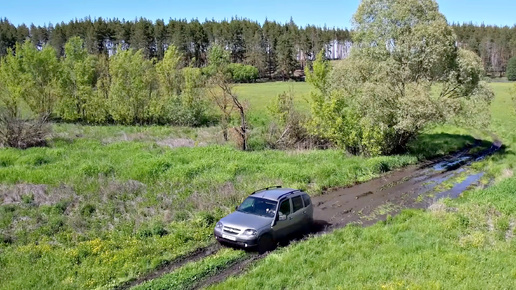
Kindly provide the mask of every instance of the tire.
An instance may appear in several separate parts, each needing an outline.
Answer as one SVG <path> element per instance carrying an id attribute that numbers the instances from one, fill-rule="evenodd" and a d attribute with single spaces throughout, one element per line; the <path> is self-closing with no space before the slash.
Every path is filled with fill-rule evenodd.
<path id="1" fill-rule="evenodd" d="M 266 234 L 268 235 L 263 235 L 263 236 L 259 238 L 257 249 L 259 254 L 262 254 L 266 252 L 270 251 L 274 249 L 274 242 L 273 238 L 270 235 Z"/>
<path id="2" fill-rule="evenodd" d="M 307 235 L 311 233 L 312 233 L 312 231 L 314 223 L 313 218 L 310 218 L 307 223 L 303 226 L 302 231 L 303 235 Z"/>

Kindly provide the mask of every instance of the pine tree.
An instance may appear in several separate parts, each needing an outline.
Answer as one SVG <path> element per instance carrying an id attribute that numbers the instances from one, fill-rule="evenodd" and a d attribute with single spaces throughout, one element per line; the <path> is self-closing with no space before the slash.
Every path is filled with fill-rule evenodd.
<path id="1" fill-rule="evenodd" d="M 514 57 L 513 57 L 508 61 L 507 70 L 507 79 L 510 81 L 516 81 L 516 56 Z"/>

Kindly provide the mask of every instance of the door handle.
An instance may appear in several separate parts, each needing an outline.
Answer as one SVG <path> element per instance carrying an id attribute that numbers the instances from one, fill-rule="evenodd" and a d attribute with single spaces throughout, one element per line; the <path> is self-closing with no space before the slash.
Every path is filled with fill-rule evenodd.
<path id="1" fill-rule="evenodd" d="M 303 211 L 303 214 L 306 214 L 306 211 Z"/>
<path id="2" fill-rule="evenodd" d="M 292 217 L 289 217 L 289 220 L 292 220 Z"/>

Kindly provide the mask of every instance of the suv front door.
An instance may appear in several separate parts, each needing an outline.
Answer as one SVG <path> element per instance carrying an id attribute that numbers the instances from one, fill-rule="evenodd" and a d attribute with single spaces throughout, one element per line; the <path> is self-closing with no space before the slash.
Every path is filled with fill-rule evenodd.
<path id="1" fill-rule="evenodd" d="M 278 209 L 278 213 L 276 215 L 276 222 L 273 228 L 275 235 L 275 239 L 280 239 L 284 237 L 290 233 L 292 226 L 292 219 L 290 219 L 291 211 L 291 205 L 290 198 L 289 198 L 282 201 L 281 202 Z M 280 216 L 285 218 L 284 220 L 280 220 L 279 218 Z"/>

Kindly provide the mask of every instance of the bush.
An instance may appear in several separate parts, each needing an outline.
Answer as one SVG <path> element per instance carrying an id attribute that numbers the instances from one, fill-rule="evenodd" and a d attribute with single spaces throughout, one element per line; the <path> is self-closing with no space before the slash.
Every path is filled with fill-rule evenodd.
<path id="1" fill-rule="evenodd" d="M 507 77 L 509 81 L 516 81 L 516 56 L 514 57 L 513 57 L 508 61 L 507 70 Z"/>
<path id="2" fill-rule="evenodd" d="M 48 125 L 46 116 L 42 116 L 36 119 L 24 119 L 12 117 L 5 113 L 0 113 L 0 144 L 4 146 L 22 149 L 31 148 L 29 147 L 45 146 L 47 143 L 46 138 L 50 133 L 50 126 Z"/>
<path id="3" fill-rule="evenodd" d="M 229 65 L 229 69 L 231 72 L 232 78 L 234 82 L 241 83 L 246 83 L 253 82 L 258 78 L 259 72 L 257 68 L 251 65 L 245 65 L 237 63 L 233 63 Z"/>

